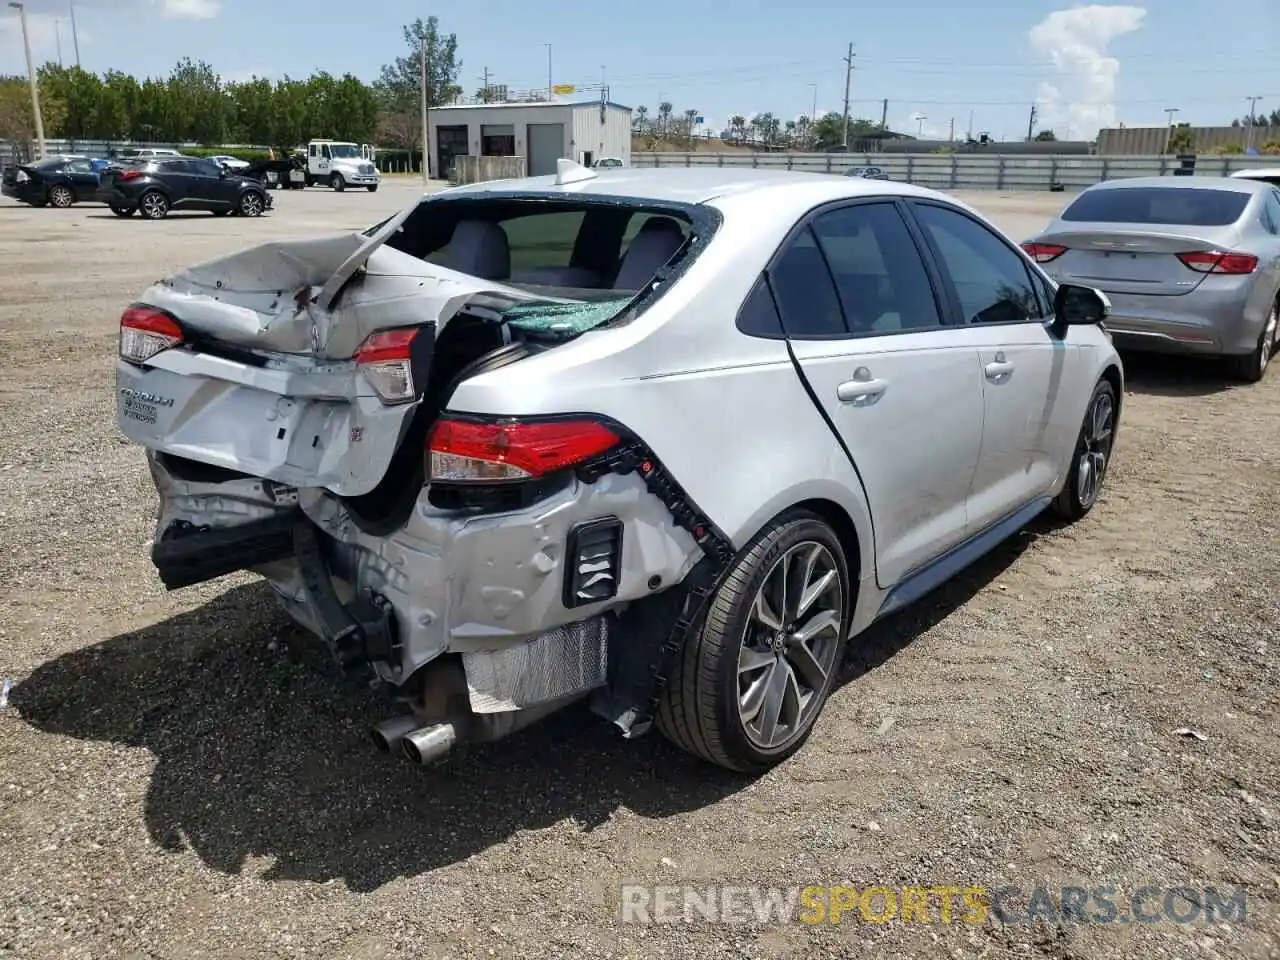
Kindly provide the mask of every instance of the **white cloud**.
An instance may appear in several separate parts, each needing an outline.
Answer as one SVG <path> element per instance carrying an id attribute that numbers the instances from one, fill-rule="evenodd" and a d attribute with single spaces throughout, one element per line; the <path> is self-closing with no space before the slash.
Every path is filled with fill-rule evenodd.
<path id="1" fill-rule="evenodd" d="M 1033 50 L 1051 60 L 1058 73 L 1056 80 L 1040 84 L 1038 103 L 1041 127 L 1070 126 L 1073 137 L 1092 138 L 1100 128 L 1116 125 L 1115 95 L 1120 62 L 1108 53 L 1108 47 L 1116 39 L 1141 28 L 1147 12 L 1143 7 L 1119 5 L 1086 5 L 1053 12 L 1029 31 L 1028 38 Z"/>
<path id="2" fill-rule="evenodd" d="M 215 18 L 220 11 L 221 4 L 220 0 L 160 0 L 161 14 L 167 18 L 180 19 L 205 20 Z"/>
<path id="3" fill-rule="evenodd" d="M 949 137 L 950 123 L 950 118 L 945 118 L 940 122 L 919 111 L 916 111 L 904 117 L 896 123 L 890 123 L 890 129 L 900 133 L 904 133 L 927 140 L 945 140 Z M 962 138 L 963 128 L 956 135 Z"/>

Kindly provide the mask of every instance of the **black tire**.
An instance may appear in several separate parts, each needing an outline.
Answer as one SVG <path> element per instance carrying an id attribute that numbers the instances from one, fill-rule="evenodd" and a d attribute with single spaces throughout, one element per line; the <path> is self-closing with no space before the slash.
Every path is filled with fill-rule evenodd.
<path id="1" fill-rule="evenodd" d="M 804 745 L 837 679 L 853 604 L 847 560 L 837 535 L 825 521 L 810 512 L 797 510 L 781 515 L 757 535 L 736 558 L 725 581 L 711 601 L 703 622 L 692 627 L 678 662 L 663 691 L 656 722 L 663 734 L 679 747 L 718 766 L 739 772 L 757 772 L 779 764 Z M 777 564 L 794 548 L 807 543 L 824 547 L 838 576 L 840 620 L 829 647 L 831 662 L 821 689 L 814 687 L 815 698 L 786 741 L 767 748 L 752 740 L 739 708 L 740 654 L 744 646 L 756 596 Z"/>
<path id="2" fill-rule="evenodd" d="M 68 186 L 59 184 L 51 187 L 48 192 L 48 202 L 50 206 L 61 209 L 68 208 L 74 204 L 75 200 L 74 191 Z"/>
<path id="3" fill-rule="evenodd" d="M 254 218 L 262 216 L 266 208 L 266 198 L 264 194 L 256 190 L 249 189 L 241 195 L 237 208 L 237 212 L 240 216 Z"/>
<path id="4" fill-rule="evenodd" d="M 330 179 L 330 187 L 336 192 L 343 192 L 346 187 L 346 182 L 343 176 L 339 173 L 334 173 Z"/>
<path id="5" fill-rule="evenodd" d="M 377 191 L 379 185 L 368 185 L 367 188 L 368 192 L 373 193 Z"/>
<path id="6" fill-rule="evenodd" d="M 1076 522 L 1088 514 L 1097 503 L 1111 462 L 1117 421 L 1118 404 L 1115 389 L 1108 379 L 1103 378 L 1096 384 L 1086 409 L 1063 488 L 1052 502 L 1050 509 L 1059 518 L 1068 522 Z M 1106 438 L 1099 435 L 1100 408 L 1106 408 Z M 1083 466 L 1087 454 L 1089 458 L 1089 476 Z M 1089 477 L 1096 473 L 1096 484 Z"/>
<path id="7" fill-rule="evenodd" d="M 136 212 L 136 208 L 134 207 L 111 206 L 110 208 L 112 213 L 119 217 L 124 218 L 130 217 Z"/>
<path id="8" fill-rule="evenodd" d="M 1229 358 L 1230 372 L 1233 378 L 1249 383 L 1255 383 L 1262 380 L 1280 344 L 1280 300 L 1273 305 L 1253 353 Z"/>
<path id="9" fill-rule="evenodd" d="M 169 203 L 167 197 L 158 190 L 152 190 L 145 192 L 139 199 L 138 208 L 143 218 L 156 220 L 164 218 L 169 213 Z"/>

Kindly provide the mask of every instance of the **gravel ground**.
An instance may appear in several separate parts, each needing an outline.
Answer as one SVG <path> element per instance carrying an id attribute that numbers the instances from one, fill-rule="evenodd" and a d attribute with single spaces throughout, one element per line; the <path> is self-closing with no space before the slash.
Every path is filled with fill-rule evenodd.
<path id="1" fill-rule="evenodd" d="M 364 731 L 381 707 L 364 691 L 339 688 L 258 583 L 241 576 L 166 595 L 147 559 L 155 498 L 139 452 L 118 438 L 110 389 L 120 308 L 165 271 L 266 238 L 371 224 L 410 199 L 414 184 L 390 182 L 378 194 L 282 193 L 275 214 L 257 221 L 179 215 L 163 222 L 120 221 L 98 207 L 40 211 L 0 202 L 0 511 L 0 675 L 15 679 L 12 702 L 0 715 L 0 955 L 18 957 L 861 957 L 1280 958 L 1280 750 L 1276 749 L 1277 627 L 1280 622 L 1280 371 L 1256 387 L 1231 387 L 1211 365 L 1131 360 L 1118 454 L 1100 507 L 1071 530 L 1037 525 L 939 592 L 861 639 L 862 656 L 801 755 L 766 776 L 746 781 L 700 765 L 654 737 L 630 744 L 578 713 L 560 716 L 496 746 L 461 750 L 430 771 L 374 754 Z M 907 922 L 802 925 L 622 924 L 618 889 L 626 883 L 1007 885 L 1244 886 L 1250 899 L 1244 923 L 1030 924 Z M 1044 223 L 1061 196 L 966 195 L 1020 238 Z"/>

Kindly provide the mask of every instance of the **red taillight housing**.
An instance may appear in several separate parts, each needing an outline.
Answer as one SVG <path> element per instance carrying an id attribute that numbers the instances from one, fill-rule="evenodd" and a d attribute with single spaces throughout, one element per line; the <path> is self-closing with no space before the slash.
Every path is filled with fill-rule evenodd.
<path id="1" fill-rule="evenodd" d="M 141 178 L 144 175 L 142 171 L 135 169 L 127 169 L 118 174 L 116 178 L 117 182 L 125 182 Z"/>
<path id="2" fill-rule="evenodd" d="M 421 328 L 413 327 L 379 331 L 366 338 L 357 349 L 354 358 L 358 366 L 382 402 L 386 404 L 398 404 L 415 400 L 416 394 L 411 357 L 412 345 Z"/>
<path id="3" fill-rule="evenodd" d="M 601 422 L 587 417 L 550 420 L 523 420 L 515 418 L 486 421 L 444 417 L 436 422 L 428 438 L 429 479 L 433 482 L 452 484 L 484 484 L 535 479 L 579 465 L 612 449 L 620 443 L 620 436 Z"/>
<path id="4" fill-rule="evenodd" d="M 1021 246 L 1028 255 L 1038 263 L 1049 263 L 1066 252 L 1067 248 L 1061 245 L 1030 242 L 1025 242 Z"/>
<path id="5" fill-rule="evenodd" d="M 1259 262 L 1257 257 L 1247 254 L 1213 250 L 1182 253 L 1176 256 L 1186 267 L 1201 273 L 1236 275 L 1248 275 L 1255 271 Z"/>
<path id="6" fill-rule="evenodd" d="M 166 312 L 141 304 L 133 304 L 123 312 L 120 323 L 119 355 L 121 359 L 139 365 L 144 364 L 161 352 L 181 344 L 184 338 L 183 331 L 175 319 Z"/>

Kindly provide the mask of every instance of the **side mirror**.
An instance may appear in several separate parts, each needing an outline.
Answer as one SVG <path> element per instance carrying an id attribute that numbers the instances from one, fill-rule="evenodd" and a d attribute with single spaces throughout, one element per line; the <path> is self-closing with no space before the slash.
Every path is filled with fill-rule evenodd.
<path id="1" fill-rule="evenodd" d="M 1104 293 L 1091 287 L 1071 284 L 1061 284 L 1056 291 L 1054 304 L 1055 326 L 1061 328 L 1071 325 L 1094 325 L 1102 323 L 1110 313 L 1111 309 L 1110 301 Z"/>

